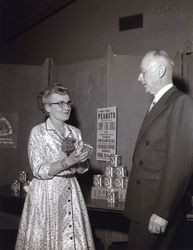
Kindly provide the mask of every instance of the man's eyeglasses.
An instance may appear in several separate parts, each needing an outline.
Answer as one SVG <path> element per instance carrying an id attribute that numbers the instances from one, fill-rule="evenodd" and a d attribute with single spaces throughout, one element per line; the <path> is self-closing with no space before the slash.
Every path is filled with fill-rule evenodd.
<path id="1" fill-rule="evenodd" d="M 64 106 L 71 107 L 73 103 L 72 102 L 70 99 L 68 102 L 60 101 L 62 102 L 49 103 L 49 105 L 56 105 L 61 108 L 62 108 L 66 107 Z"/>

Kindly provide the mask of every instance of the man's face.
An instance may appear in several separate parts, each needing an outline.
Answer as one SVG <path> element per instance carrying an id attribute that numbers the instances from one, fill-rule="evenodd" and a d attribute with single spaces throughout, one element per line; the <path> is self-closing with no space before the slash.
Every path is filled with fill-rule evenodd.
<path id="1" fill-rule="evenodd" d="M 143 59 L 141 63 L 141 70 L 138 77 L 138 81 L 139 81 L 142 83 L 146 90 L 146 92 L 150 92 L 149 93 L 154 95 L 158 92 L 159 88 L 159 83 L 160 77 L 158 68 L 159 66 L 155 58 L 154 58 L 150 55 L 146 55 Z"/>

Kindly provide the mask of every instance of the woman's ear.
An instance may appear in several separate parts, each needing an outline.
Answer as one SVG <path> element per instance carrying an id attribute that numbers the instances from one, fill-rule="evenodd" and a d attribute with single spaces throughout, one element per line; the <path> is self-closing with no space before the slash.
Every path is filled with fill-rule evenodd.
<path id="1" fill-rule="evenodd" d="M 47 113 L 50 113 L 50 105 L 49 104 L 45 104 L 44 107 Z"/>
<path id="2" fill-rule="evenodd" d="M 159 68 L 159 75 L 161 79 L 165 74 L 166 72 L 166 67 L 164 65 L 160 65 Z"/>

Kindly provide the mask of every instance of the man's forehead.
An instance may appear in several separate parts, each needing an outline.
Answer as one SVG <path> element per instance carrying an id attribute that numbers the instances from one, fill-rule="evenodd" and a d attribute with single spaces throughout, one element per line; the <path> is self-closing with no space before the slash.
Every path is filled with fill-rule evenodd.
<path id="1" fill-rule="evenodd" d="M 155 57 L 154 58 L 151 54 L 147 54 L 142 60 L 141 65 L 141 69 L 144 69 L 158 65 L 158 62 Z"/>

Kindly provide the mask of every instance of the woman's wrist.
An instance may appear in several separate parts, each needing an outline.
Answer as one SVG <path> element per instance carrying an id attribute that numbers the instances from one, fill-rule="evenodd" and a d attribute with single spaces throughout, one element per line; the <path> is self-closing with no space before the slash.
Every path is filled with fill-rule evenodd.
<path id="1" fill-rule="evenodd" d="M 68 165 L 67 164 L 66 159 L 62 159 L 61 161 L 61 165 L 64 170 L 67 170 L 68 169 Z"/>
<path id="2" fill-rule="evenodd" d="M 66 158 L 62 160 L 61 159 L 61 163 L 63 170 L 70 170 L 72 174 L 76 173 L 76 168 L 74 165 L 73 167 L 69 167 L 67 163 L 67 159 Z"/>

